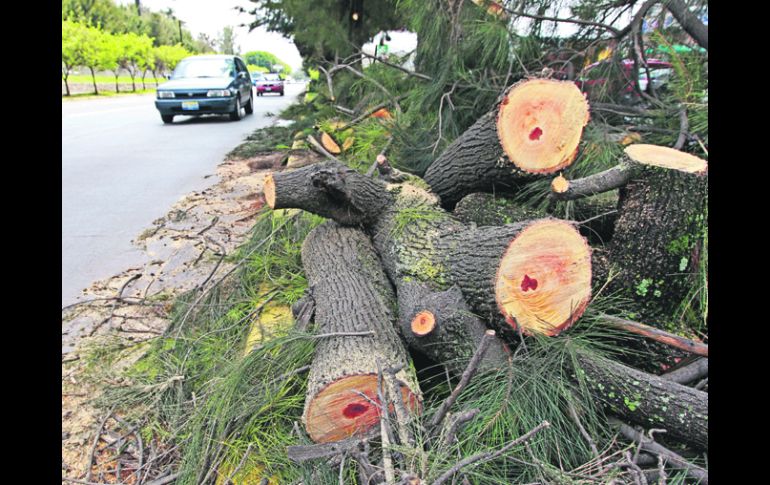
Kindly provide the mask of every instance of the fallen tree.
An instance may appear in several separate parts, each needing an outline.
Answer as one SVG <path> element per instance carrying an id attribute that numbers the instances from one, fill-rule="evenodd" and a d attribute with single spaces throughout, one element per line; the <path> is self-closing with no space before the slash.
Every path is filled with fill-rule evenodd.
<path id="1" fill-rule="evenodd" d="M 440 208 L 435 197 L 423 190 L 408 184 L 387 186 L 381 182 L 367 178 L 343 165 L 330 162 L 293 171 L 269 175 L 265 182 L 266 201 L 271 208 L 301 208 L 348 225 L 363 225 L 370 234 L 388 275 L 397 285 L 410 281 L 423 281 L 436 290 L 446 290 L 454 284 L 460 289 L 471 310 L 497 329 L 512 336 L 518 331 L 556 335 L 570 326 L 581 315 L 589 301 L 591 290 L 591 250 L 571 223 L 554 219 L 523 221 L 499 227 L 468 227 Z"/>
<path id="2" fill-rule="evenodd" d="M 395 296 L 367 236 L 357 229 L 341 227 L 333 222 L 327 222 L 313 230 L 306 238 L 302 250 L 303 266 L 313 290 L 317 336 L 322 339 L 317 348 L 309 374 L 307 396 L 303 418 L 308 435 L 316 442 L 330 442 L 365 434 L 378 424 L 382 412 L 379 408 L 382 401 L 378 396 L 378 378 L 381 374 L 381 369 L 398 367 L 395 377 L 400 385 L 403 402 L 412 410 L 419 409 L 420 393 L 418 384 L 409 364 L 410 360 L 396 333 L 393 309 L 395 305 Z"/>
<path id="3" fill-rule="evenodd" d="M 708 170 L 705 161 L 689 154 L 669 148 L 650 145 L 631 145 L 625 149 L 625 158 L 616 166 L 603 172 L 572 181 L 557 177 L 552 184 L 553 197 L 560 200 L 575 200 L 598 193 L 620 188 L 617 218 L 612 239 L 607 248 L 607 261 L 618 271 L 607 289 L 631 300 L 628 310 L 652 325 L 658 325 L 671 318 L 691 287 L 690 275 L 696 273 L 706 229 Z"/>
<path id="4" fill-rule="evenodd" d="M 440 198 L 443 207 L 450 209 L 466 194 L 482 191 L 509 192 L 538 176 L 554 173 L 570 165 L 575 158 L 583 129 L 590 119 L 587 100 L 574 83 L 545 79 L 533 79 L 520 82 L 510 87 L 499 103 L 454 141 L 427 169 L 424 176 L 425 180 Z"/>

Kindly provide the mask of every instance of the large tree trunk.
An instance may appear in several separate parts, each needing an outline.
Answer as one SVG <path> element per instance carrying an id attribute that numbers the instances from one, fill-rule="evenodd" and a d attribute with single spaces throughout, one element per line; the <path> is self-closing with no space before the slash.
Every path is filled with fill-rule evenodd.
<path id="1" fill-rule="evenodd" d="M 666 436 L 691 445 L 703 450 L 708 450 L 708 394 L 659 377 L 623 365 L 606 359 L 580 354 L 578 359 L 581 368 L 585 373 L 586 381 L 592 393 L 610 412 L 636 424 L 649 428 L 666 428 Z"/>
<path id="2" fill-rule="evenodd" d="M 302 260 L 315 303 L 315 320 L 318 334 L 337 334 L 322 338 L 317 347 L 308 379 L 308 388 L 303 419 L 309 436 L 316 442 L 329 442 L 365 434 L 379 423 L 380 411 L 377 385 L 379 372 L 388 368 L 402 367 L 395 375 L 400 384 L 401 395 L 390 399 L 402 399 L 412 411 L 419 408 L 420 393 L 416 378 L 411 370 L 409 358 L 395 330 L 395 296 L 368 237 L 360 230 L 342 227 L 333 222 L 327 222 L 313 230 L 306 238 L 302 248 Z M 371 331 L 373 335 L 349 335 Z M 388 373 L 382 372 L 382 377 L 388 380 Z M 383 385 L 386 393 L 389 386 Z"/>
<path id="3" fill-rule="evenodd" d="M 464 223 L 468 224 L 473 223 L 479 226 L 498 226 L 521 221 L 552 216 L 556 209 L 552 208 L 548 211 L 535 208 L 526 207 L 510 199 L 493 194 L 483 193 L 473 193 L 462 198 L 455 207 L 453 214 Z M 580 233 L 593 245 L 603 245 L 611 239 L 617 214 L 617 194 L 602 195 L 574 201 L 567 214 L 570 219 L 580 222 L 578 226 Z"/>
<path id="4" fill-rule="evenodd" d="M 511 192 L 534 176 L 553 173 L 570 165 L 575 158 L 582 131 L 589 118 L 588 106 L 584 96 L 573 83 L 535 78 L 512 85 L 501 101 L 450 145 L 430 166 L 424 174 L 425 180 L 440 198 L 443 207 L 450 209 L 465 195 L 477 191 Z"/>
<path id="5" fill-rule="evenodd" d="M 691 275 L 697 273 L 706 227 L 707 191 L 708 179 L 706 162 L 691 155 L 668 148 L 649 145 L 631 145 L 626 150 L 625 159 L 617 166 L 607 171 L 574 181 L 559 180 L 553 183 L 554 197 L 562 199 L 575 199 L 608 190 L 620 188 L 617 219 L 612 239 L 608 247 L 607 257 L 609 264 L 618 271 L 608 288 L 609 292 L 618 294 L 632 300 L 629 309 L 637 314 L 636 318 L 652 325 L 660 325 L 672 319 L 692 285 Z"/>
<path id="6" fill-rule="evenodd" d="M 273 208 L 301 208 L 347 224 L 361 224 L 369 231 L 391 282 L 421 281 L 439 292 L 458 285 L 472 310 L 500 330 L 510 335 L 519 329 L 526 333 L 558 334 L 579 318 L 590 299 L 591 270 L 590 247 L 569 222 L 552 219 L 543 219 L 496 227 L 467 227 L 438 206 L 436 198 L 423 190 L 409 184 L 387 186 L 381 182 L 370 179 L 340 164 L 326 163 L 288 172 L 271 174 L 265 181 L 266 201 Z"/>

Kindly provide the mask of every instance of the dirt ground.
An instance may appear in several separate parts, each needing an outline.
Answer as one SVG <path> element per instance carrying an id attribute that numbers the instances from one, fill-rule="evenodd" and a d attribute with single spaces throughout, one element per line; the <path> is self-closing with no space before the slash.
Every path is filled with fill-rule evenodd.
<path id="1" fill-rule="evenodd" d="M 143 267 L 129 268 L 111 278 L 93 283 L 76 304 L 62 308 L 62 476 L 82 480 L 86 479 L 87 465 L 93 449 L 100 450 L 112 435 L 121 434 L 119 418 L 107 419 L 88 404 L 101 391 L 89 382 L 87 371 L 94 348 L 119 341 L 124 348 L 116 368 L 130 364 L 142 355 L 145 342 L 162 334 L 169 323 L 169 313 L 174 297 L 198 286 L 205 286 L 225 274 L 233 265 L 223 260 L 244 242 L 264 202 L 262 183 L 270 168 L 279 164 L 283 154 L 279 152 L 248 159 L 225 161 L 217 167 L 218 183 L 207 189 L 189 194 L 176 203 L 167 214 L 136 238 L 134 242 L 150 256 L 150 262 Z M 100 476 L 95 470 L 89 481 L 108 483 L 134 483 L 135 477 Z M 93 445 L 99 429 L 98 448 Z M 110 384 L 120 386 L 120 381 Z"/>

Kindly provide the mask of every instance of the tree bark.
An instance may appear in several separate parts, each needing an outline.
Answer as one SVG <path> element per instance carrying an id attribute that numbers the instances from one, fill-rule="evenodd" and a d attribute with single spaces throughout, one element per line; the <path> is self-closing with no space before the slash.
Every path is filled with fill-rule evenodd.
<path id="1" fill-rule="evenodd" d="M 548 213 L 541 210 L 525 207 L 506 198 L 486 193 L 473 193 L 463 197 L 454 208 L 453 215 L 466 224 L 475 224 L 479 226 L 498 226 L 533 219 L 547 217 Z"/>
<path id="2" fill-rule="evenodd" d="M 397 287 L 399 310 L 399 324 L 401 332 L 409 347 L 422 353 L 435 362 L 445 366 L 449 372 L 456 376 L 462 374 L 480 343 L 486 329 L 484 323 L 470 311 L 459 289 L 454 286 L 445 291 L 433 291 L 427 284 L 413 281 L 403 283 Z M 496 337 L 486 351 L 480 365 L 481 371 L 499 368 L 505 365 L 509 352 L 500 339 Z M 433 320 L 433 325 L 426 334 L 420 335 L 414 331 L 413 325 L 416 319 L 420 318 L 422 314 L 428 314 Z"/>
<path id="3" fill-rule="evenodd" d="M 531 79 L 512 85 L 496 105 L 458 138 L 432 163 L 425 173 L 425 180 L 439 197 L 444 208 L 451 209 L 464 196 L 472 192 L 487 191 L 509 193 L 538 175 L 553 173 L 570 165 L 575 158 L 582 131 L 589 119 L 588 106 L 584 96 L 573 83 L 544 79 Z"/>
<path id="4" fill-rule="evenodd" d="M 691 275 L 697 274 L 699 262 L 707 229 L 706 215 L 708 177 L 704 174 L 692 174 L 650 166 L 636 179 L 620 190 L 619 211 L 612 240 L 609 246 L 609 261 L 620 270 L 618 276 L 609 284 L 609 291 L 621 292 L 633 301 L 632 307 L 640 319 L 654 326 L 671 321 L 693 284 Z"/>
<path id="5" fill-rule="evenodd" d="M 582 314 L 590 297 L 590 248 L 571 224 L 554 219 L 543 219 L 498 227 L 469 228 L 438 207 L 436 198 L 425 191 L 409 184 L 387 186 L 340 165 L 324 163 L 323 167 L 306 167 L 291 173 L 273 174 L 265 183 L 266 200 L 272 208 L 301 208 L 349 225 L 363 225 L 370 234 L 388 275 L 394 283 L 413 281 L 423 282 L 437 292 L 457 284 L 473 311 L 492 323 L 499 330 L 511 333 L 517 324 L 525 333 L 536 332 L 555 335 L 564 330 Z"/>
<path id="6" fill-rule="evenodd" d="M 688 154 L 668 148 L 649 145 L 630 145 L 618 166 L 604 172 L 573 181 L 555 181 L 552 187 L 555 199 L 572 200 L 619 187 L 618 212 L 611 241 L 607 248 L 607 261 L 619 272 L 608 286 L 608 292 L 630 299 L 629 310 L 636 314 L 635 319 L 640 319 L 653 326 L 660 326 L 672 319 L 693 284 L 691 275 L 699 273 L 698 265 L 707 228 L 706 222 L 708 173 L 706 162 Z"/>
<path id="7" fill-rule="evenodd" d="M 708 394 L 659 377 L 623 365 L 603 358 L 580 353 L 578 357 L 580 368 L 585 374 L 587 385 L 594 396 L 612 413 L 626 420 L 646 427 L 666 429 L 668 436 L 703 450 L 708 450 Z"/>
<path id="8" fill-rule="evenodd" d="M 307 237 L 302 248 L 302 261 L 315 302 L 315 321 L 319 334 L 333 334 L 321 339 L 318 344 L 308 378 L 308 387 L 303 420 L 309 435 L 315 442 L 329 442 L 365 434 L 378 424 L 381 404 L 377 396 L 378 364 L 383 368 L 402 367 L 394 376 L 401 385 L 401 398 L 412 411 L 419 408 L 420 393 L 416 378 L 411 369 L 409 358 L 395 330 L 395 296 L 368 237 L 359 230 L 341 227 L 332 221 L 315 228 Z M 371 332 L 371 335 L 346 335 Z"/>

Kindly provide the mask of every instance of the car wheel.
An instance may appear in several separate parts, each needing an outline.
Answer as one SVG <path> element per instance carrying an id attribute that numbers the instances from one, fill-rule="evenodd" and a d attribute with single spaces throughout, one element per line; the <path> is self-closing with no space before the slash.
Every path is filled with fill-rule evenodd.
<path id="1" fill-rule="evenodd" d="M 280 94 L 282 96 L 284 96 L 284 91 L 281 91 Z"/>
<path id="2" fill-rule="evenodd" d="M 161 117 L 164 124 L 169 124 L 173 122 L 174 115 L 165 115 L 161 114 Z"/>
<path id="3" fill-rule="evenodd" d="M 241 105 L 239 97 L 236 97 L 236 105 L 234 111 L 229 114 L 230 120 L 234 121 L 238 121 L 242 119 L 241 112 Z"/>
<path id="4" fill-rule="evenodd" d="M 254 109 L 253 100 L 253 96 L 250 92 L 249 100 L 246 106 L 245 107 L 245 113 L 248 115 L 253 114 Z"/>

